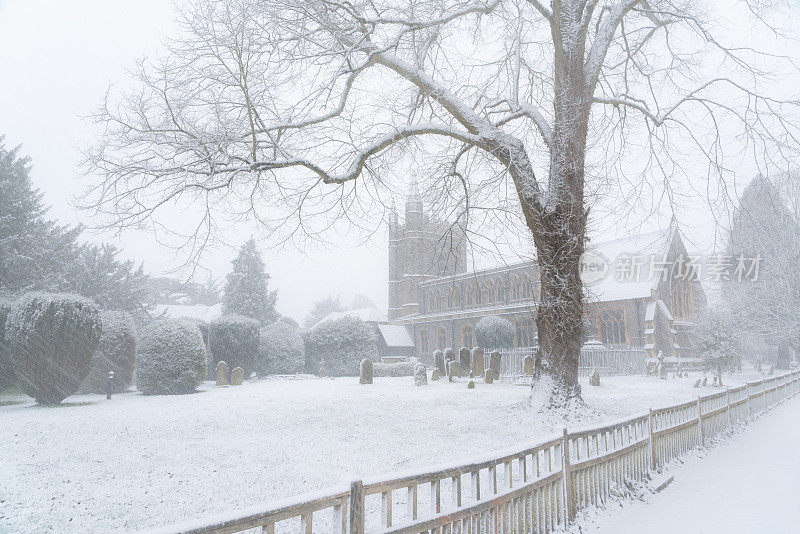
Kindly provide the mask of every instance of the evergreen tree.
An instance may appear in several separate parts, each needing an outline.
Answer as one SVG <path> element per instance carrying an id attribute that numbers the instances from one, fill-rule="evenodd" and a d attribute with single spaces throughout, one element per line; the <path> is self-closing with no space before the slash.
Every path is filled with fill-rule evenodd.
<path id="1" fill-rule="evenodd" d="M 693 332 L 694 345 L 701 358 L 704 370 L 713 372 L 718 380 L 718 384 L 722 385 L 722 372 L 734 372 L 741 361 L 742 350 L 737 330 L 729 318 L 716 311 L 710 311 L 699 321 Z"/>
<path id="2" fill-rule="evenodd" d="M 333 297 L 328 296 L 316 302 L 315 302 L 304 322 L 304 326 L 307 328 L 311 328 L 331 313 L 344 311 L 344 307 L 339 296 Z"/>
<path id="3" fill-rule="evenodd" d="M 226 314 L 237 314 L 257 320 L 263 325 L 271 324 L 279 317 L 275 307 L 277 296 L 277 290 L 270 291 L 268 287 L 269 275 L 266 270 L 253 238 L 250 238 L 240 249 L 238 256 L 233 261 L 233 271 L 227 275 L 223 299 L 224 310 Z"/>

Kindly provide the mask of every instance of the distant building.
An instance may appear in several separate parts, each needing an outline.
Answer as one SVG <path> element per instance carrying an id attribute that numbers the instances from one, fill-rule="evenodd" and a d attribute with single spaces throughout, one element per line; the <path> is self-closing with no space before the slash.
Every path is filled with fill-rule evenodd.
<path id="1" fill-rule="evenodd" d="M 515 326 L 515 346 L 520 347 L 537 346 L 537 337 L 535 321 L 539 291 L 538 265 L 535 260 L 487 269 L 467 272 L 464 232 L 458 224 L 452 226 L 425 214 L 418 192 L 414 186 L 405 205 L 405 219 L 402 224 L 394 211 L 390 215 L 389 268 L 389 319 L 392 324 L 405 326 L 414 341 L 418 356 L 429 360 L 433 350 L 475 346 L 475 325 L 481 317 L 499 314 Z M 586 248 L 607 265 L 605 277 L 585 286 L 587 301 L 585 308 L 587 338 L 595 338 L 607 346 L 630 346 L 644 348 L 648 358 L 662 351 L 665 356 L 688 356 L 690 351 L 689 330 L 698 314 L 706 305 L 706 295 L 699 281 L 676 271 L 672 266 L 688 257 L 683 241 L 675 228 L 601 243 L 592 243 Z"/>

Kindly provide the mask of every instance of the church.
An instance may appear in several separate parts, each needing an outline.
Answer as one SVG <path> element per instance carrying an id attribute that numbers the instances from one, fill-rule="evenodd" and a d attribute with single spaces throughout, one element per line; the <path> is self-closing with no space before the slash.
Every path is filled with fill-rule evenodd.
<path id="1" fill-rule="evenodd" d="M 425 212 L 422 199 L 414 184 L 407 198 L 403 221 L 393 208 L 389 218 L 389 298 L 388 318 L 391 324 L 406 326 L 414 342 L 418 357 L 429 362 L 434 350 L 476 346 L 475 325 L 483 316 L 496 315 L 507 319 L 515 328 L 515 348 L 537 346 L 536 317 L 538 294 L 538 266 L 535 260 L 468 272 L 466 233 L 460 222 L 448 223 Z M 668 357 L 691 357 L 690 328 L 708 303 L 697 273 L 690 268 L 689 256 L 677 228 L 603 242 L 590 243 L 584 256 L 590 259 L 593 272 L 584 279 L 586 339 L 611 347 L 642 348 L 649 359 L 661 352 Z"/>

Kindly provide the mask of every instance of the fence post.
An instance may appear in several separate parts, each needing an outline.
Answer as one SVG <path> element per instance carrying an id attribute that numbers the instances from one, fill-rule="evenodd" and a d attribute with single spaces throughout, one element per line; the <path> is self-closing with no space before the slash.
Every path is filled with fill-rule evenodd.
<path id="1" fill-rule="evenodd" d="M 748 416 L 748 420 L 752 420 L 753 418 L 753 412 L 751 404 L 750 386 L 750 382 L 746 382 L 747 400 Z"/>
<path id="2" fill-rule="evenodd" d="M 702 409 L 701 398 L 699 395 L 697 400 L 698 422 L 698 426 L 700 441 L 701 446 L 704 446 L 705 442 L 702 421 Z"/>
<path id="3" fill-rule="evenodd" d="M 569 437 L 567 427 L 563 428 L 562 453 L 562 476 L 565 499 L 565 523 L 568 524 L 574 519 L 576 513 L 574 499 L 572 491 L 570 460 Z"/>
<path id="4" fill-rule="evenodd" d="M 651 470 L 655 471 L 657 466 L 656 451 L 655 447 L 653 427 L 654 427 L 653 410 L 651 407 L 649 410 L 648 422 L 649 430 L 649 445 L 651 460 Z"/>
<path id="5" fill-rule="evenodd" d="M 726 388 L 726 406 L 727 404 L 726 410 L 729 428 L 733 427 L 732 426 L 732 420 L 730 410 L 731 406 L 730 405 L 730 388 Z"/>
<path id="6" fill-rule="evenodd" d="M 349 534 L 365 534 L 365 495 L 363 483 L 360 479 L 351 483 L 349 499 L 350 516 L 349 525 Z"/>

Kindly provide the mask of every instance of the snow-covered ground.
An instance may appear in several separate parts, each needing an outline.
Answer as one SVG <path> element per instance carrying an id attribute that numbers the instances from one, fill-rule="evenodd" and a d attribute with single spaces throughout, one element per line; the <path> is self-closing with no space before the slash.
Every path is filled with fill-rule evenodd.
<path id="1" fill-rule="evenodd" d="M 574 532 L 605 534 L 703 534 L 788 533 L 800 531 L 800 454 L 797 447 L 800 442 L 800 427 L 797 423 L 800 403 L 791 399 L 787 404 L 780 405 L 731 437 L 715 444 L 708 450 L 696 451 L 686 456 L 684 462 L 670 464 L 668 472 L 675 476 L 674 482 L 658 494 L 644 495 L 645 499 L 590 512 L 573 527 Z"/>
<path id="2" fill-rule="evenodd" d="M 240 387 L 216 388 L 206 383 L 199 394 L 145 397 L 135 392 L 118 395 L 108 402 L 102 395 L 72 396 L 60 407 L 38 407 L 27 397 L 0 396 L 0 532 L 94 532 L 120 528 L 134 529 L 231 510 L 317 489 L 349 479 L 461 461 L 468 457 L 530 443 L 561 428 L 561 421 L 544 420 L 519 404 L 529 396 L 529 388 L 503 383 L 466 388 L 466 379 L 452 384 L 442 381 L 416 388 L 410 378 L 376 378 L 373 386 L 360 386 L 357 378 L 323 379 L 280 378 L 247 383 Z M 597 419 L 615 419 L 656 406 L 672 404 L 718 390 L 714 388 L 693 389 L 696 376 L 664 381 L 649 377 L 604 377 L 598 389 L 582 380 L 584 395 Z M 745 372 L 729 379 L 729 386 L 755 379 L 756 374 Z"/>

